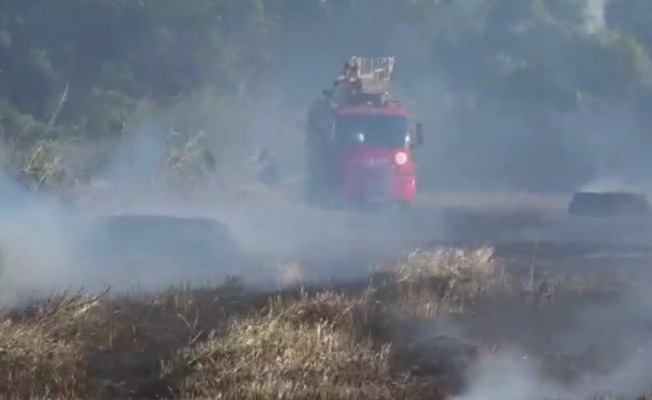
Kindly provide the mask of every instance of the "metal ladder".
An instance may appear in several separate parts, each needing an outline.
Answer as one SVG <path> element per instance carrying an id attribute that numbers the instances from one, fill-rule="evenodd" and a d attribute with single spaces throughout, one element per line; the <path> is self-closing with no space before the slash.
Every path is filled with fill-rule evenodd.
<path id="1" fill-rule="evenodd" d="M 366 57 L 352 56 L 349 60 L 350 66 L 357 66 L 358 72 L 358 77 L 362 83 L 363 91 L 367 93 L 383 93 L 388 92 L 394 67 L 395 57 Z"/>

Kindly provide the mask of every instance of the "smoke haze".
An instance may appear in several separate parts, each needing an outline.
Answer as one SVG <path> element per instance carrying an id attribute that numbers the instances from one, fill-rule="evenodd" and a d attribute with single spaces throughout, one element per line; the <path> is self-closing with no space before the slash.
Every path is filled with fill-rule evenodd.
<path id="1" fill-rule="evenodd" d="M 96 195 L 73 211 L 54 198 L 35 196 L 0 174 L 0 238 L 2 259 L 0 303 L 11 306 L 55 290 L 86 288 L 98 292 L 110 285 L 117 290 L 160 289 L 186 281 L 219 283 L 230 274 L 242 275 L 245 282 L 269 288 L 300 280 L 351 280 L 364 277 L 373 266 L 388 263 L 419 241 L 477 238 L 491 241 L 510 228 L 472 226 L 469 221 L 458 238 L 439 210 L 418 210 L 412 215 L 362 215 L 337 211 L 311 210 L 300 204 L 303 161 L 303 129 L 307 105 L 339 73 L 344 56 L 373 54 L 396 56 L 396 90 L 427 128 L 426 145 L 417 151 L 424 191 L 481 192 L 479 202 L 487 202 L 488 193 L 524 191 L 568 194 L 576 190 L 634 190 L 652 194 L 648 129 L 637 108 L 625 100 L 589 100 L 573 106 L 556 105 L 571 101 L 562 96 L 581 92 L 603 80 L 597 66 L 572 55 L 598 51 L 589 45 L 568 48 L 551 67 L 526 51 L 537 44 L 554 48 L 565 46 L 542 16 L 524 18 L 534 26 L 523 43 L 508 35 L 508 28 L 484 32 L 484 25 L 501 25 L 500 19 L 469 24 L 469 17 L 480 13 L 488 2 L 455 2 L 443 16 L 414 12 L 404 23 L 387 28 L 397 10 L 387 5 L 374 21 L 361 22 L 367 10 L 357 9 L 339 14 L 341 21 L 323 17 L 310 26 L 295 27 L 294 40 L 281 50 L 288 53 L 270 74 L 276 83 L 232 99 L 209 93 L 188 103 L 173 123 L 152 117 L 124 136 L 106 162 L 90 179 Z M 622 360 L 607 377 L 589 376 L 568 389 L 546 376 L 536 355 L 499 351 L 478 362 L 468 374 L 469 389 L 456 400 L 535 400 L 557 395 L 585 398 L 598 392 L 611 391 L 632 396 L 643 393 L 651 383 L 645 372 L 652 366 L 651 345 L 643 340 L 639 350 L 626 345 L 630 336 L 646 333 L 651 302 L 648 294 L 638 294 L 607 309 L 582 309 L 577 328 L 554 337 L 560 346 L 575 350 L 594 340 L 602 347 L 613 347 Z M 107 270 L 112 254 L 98 253 L 84 259 L 96 216 L 128 213 L 206 217 L 225 225 L 245 259 L 210 271 L 152 266 L 146 269 Z M 190 194 L 178 194 L 179 185 L 193 183 L 185 176 L 174 184 L 160 179 L 161 168 L 170 161 L 170 141 L 190 142 L 197 132 L 204 133 L 197 147 L 210 150 L 221 163 L 216 178 Z M 289 184 L 279 192 L 255 191 L 247 186 L 253 175 L 245 161 L 263 146 L 272 149 Z M 586 1 L 583 35 L 600 35 L 607 26 L 605 15 L 606 0 Z M 568 76 L 597 75 L 580 87 L 556 88 L 568 68 Z M 522 84 L 501 88 L 498 76 L 523 67 Z M 465 45 L 444 47 L 430 39 L 433 30 L 447 31 L 459 23 L 459 30 L 448 32 L 451 42 Z M 507 47 L 519 48 L 511 53 L 475 56 L 491 45 Z M 626 236 L 608 228 L 583 227 L 609 237 Z M 501 66 L 484 73 L 477 67 L 480 61 Z M 554 227 L 547 233 L 559 239 L 566 227 Z M 474 91 L 472 86 L 488 80 L 487 89 Z M 214 247 L 225 252 L 230 244 L 226 241 Z M 543 229 L 537 225 L 532 236 L 539 238 Z M 175 137 L 173 124 L 185 127 Z M 320 37 L 320 46 L 309 38 Z M 636 278 L 648 282 L 644 273 Z M 463 332 L 456 327 L 448 334 Z"/>

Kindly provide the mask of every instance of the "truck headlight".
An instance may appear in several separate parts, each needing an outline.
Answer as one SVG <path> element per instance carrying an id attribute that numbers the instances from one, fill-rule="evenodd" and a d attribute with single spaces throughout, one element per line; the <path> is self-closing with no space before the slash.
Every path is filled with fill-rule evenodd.
<path id="1" fill-rule="evenodd" d="M 408 159 L 407 154 L 404 152 L 397 152 L 395 155 L 394 160 L 396 164 L 400 166 L 406 164 L 406 163 Z"/>

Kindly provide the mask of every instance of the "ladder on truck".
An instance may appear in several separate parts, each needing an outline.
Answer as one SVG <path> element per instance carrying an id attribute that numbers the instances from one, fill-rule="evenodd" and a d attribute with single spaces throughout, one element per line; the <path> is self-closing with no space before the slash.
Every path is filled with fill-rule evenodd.
<path id="1" fill-rule="evenodd" d="M 394 67 L 395 57 L 366 57 L 352 56 L 349 60 L 349 65 L 357 67 L 357 78 L 362 82 L 362 92 L 372 94 L 383 94 L 389 92 L 390 83 Z"/>

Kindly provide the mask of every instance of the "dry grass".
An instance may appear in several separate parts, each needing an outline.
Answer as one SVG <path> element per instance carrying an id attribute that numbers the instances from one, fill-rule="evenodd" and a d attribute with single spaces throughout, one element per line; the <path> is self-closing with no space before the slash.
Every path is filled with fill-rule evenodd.
<path id="1" fill-rule="evenodd" d="M 0 374 L 2 374 L 2 385 L 0 389 L 0 397 L 27 398 L 55 392 L 64 397 L 68 396 L 72 397 L 88 392 L 89 386 L 85 371 L 86 361 L 82 350 L 78 344 L 70 341 L 59 340 L 40 326 L 16 324 L 5 320 L 0 326 Z"/>
<path id="2" fill-rule="evenodd" d="M 474 314 L 496 299 L 516 307 L 527 308 L 516 284 L 493 257 L 491 248 L 474 250 L 440 249 L 412 252 L 396 269 L 376 274 L 370 281 L 337 288 L 296 288 L 274 293 L 253 293 L 235 279 L 215 289 L 176 288 L 159 293 L 111 296 L 89 299 L 78 296 L 61 296 L 30 307 L 5 313 L 0 324 L 0 398 L 112 398 L 243 399 L 353 399 L 444 398 L 464 388 L 464 371 L 482 349 L 441 335 L 423 337 L 417 327 L 440 323 L 440 318 L 455 316 L 481 322 Z M 573 301 L 571 295 L 559 297 L 560 301 Z M 565 290 L 562 283 L 557 291 Z"/>

